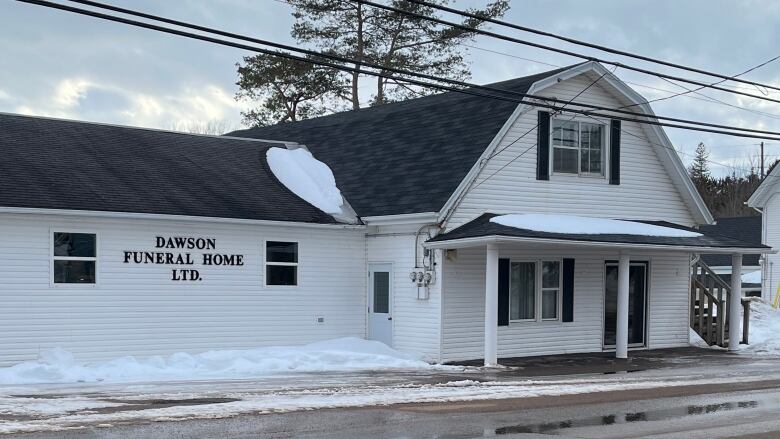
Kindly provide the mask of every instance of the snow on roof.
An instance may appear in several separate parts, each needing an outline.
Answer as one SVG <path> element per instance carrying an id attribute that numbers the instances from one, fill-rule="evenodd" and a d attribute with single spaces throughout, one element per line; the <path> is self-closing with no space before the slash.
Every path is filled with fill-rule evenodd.
<path id="1" fill-rule="evenodd" d="M 744 283 L 758 284 L 762 283 L 762 273 L 760 269 L 751 272 L 743 273 L 741 276 L 741 282 Z"/>
<path id="2" fill-rule="evenodd" d="M 270 169 L 279 181 L 292 192 L 310 204 L 331 215 L 338 220 L 352 223 L 357 222 L 356 215 L 346 203 L 339 189 L 336 184 L 333 172 L 326 164 L 318 160 L 307 150 L 303 148 L 291 149 L 272 147 L 267 150 L 266 156 Z"/>
<path id="3" fill-rule="evenodd" d="M 552 214 L 510 214 L 497 216 L 490 219 L 491 222 L 510 227 L 541 232 L 572 234 L 600 234 L 654 236 L 673 237 L 698 237 L 703 235 L 699 233 L 680 229 L 630 221 Z"/>

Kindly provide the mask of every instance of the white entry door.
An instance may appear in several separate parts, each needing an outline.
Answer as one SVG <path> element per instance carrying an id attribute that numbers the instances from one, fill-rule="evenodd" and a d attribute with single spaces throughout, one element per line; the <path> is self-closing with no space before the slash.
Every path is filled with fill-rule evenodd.
<path id="1" fill-rule="evenodd" d="M 389 346 L 392 346 L 392 321 L 391 308 L 392 294 L 392 264 L 370 264 L 369 268 L 368 315 L 368 335 L 369 339 L 379 341 Z"/>

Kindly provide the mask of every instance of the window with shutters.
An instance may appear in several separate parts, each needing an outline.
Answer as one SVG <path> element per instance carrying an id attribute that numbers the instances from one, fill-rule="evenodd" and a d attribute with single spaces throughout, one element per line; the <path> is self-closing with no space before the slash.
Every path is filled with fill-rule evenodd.
<path id="1" fill-rule="evenodd" d="M 594 121 L 584 121 L 563 117 L 553 119 L 551 125 L 551 148 L 552 170 L 553 174 L 568 174 L 588 176 L 604 177 L 607 164 L 607 129 L 606 124 Z"/>
<path id="2" fill-rule="evenodd" d="M 538 261 L 514 261 L 510 262 L 509 285 L 509 307 L 510 321 L 560 321 L 561 309 L 562 277 L 561 260 L 540 260 Z"/>

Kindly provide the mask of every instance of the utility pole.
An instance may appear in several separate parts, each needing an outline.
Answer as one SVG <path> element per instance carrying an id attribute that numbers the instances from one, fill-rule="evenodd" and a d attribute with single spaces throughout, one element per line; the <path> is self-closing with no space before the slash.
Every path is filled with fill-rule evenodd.
<path id="1" fill-rule="evenodd" d="M 762 180 L 765 176 L 765 170 L 764 149 L 764 144 L 763 140 L 760 144 L 760 165 L 761 173 L 760 173 Z"/>

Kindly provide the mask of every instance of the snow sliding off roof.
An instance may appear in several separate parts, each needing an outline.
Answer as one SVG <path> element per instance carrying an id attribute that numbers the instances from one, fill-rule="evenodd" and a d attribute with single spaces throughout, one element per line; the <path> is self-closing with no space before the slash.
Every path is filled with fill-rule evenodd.
<path id="1" fill-rule="evenodd" d="M 356 223 L 357 219 L 356 215 L 345 201 L 336 183 L 332 170 L 324 163 L 314 158 L 312 154 L 304 148 L 288 149 L 277 147 L 267 149 L 266 155 L 267 161 L 272 172 L 285 187 L 305 201 L 337 219 L 343 222 Z"/>
<path id="2" fill-rule="evenodd" d="M 454 248 L 481 245 L 491 242 L 537 242 L 543 244 L 570 244 L 600 246 L 607 246 L 611 248 L 653 247 L 685 251 L 724 253 L 769 253 L 772 249 L 764 245 L 748 243 L 724 236 L 704 233 L 672 223 L 660 221 L 631 221 L 560 215 L 530 214 L 497 215 L 487 213 L 455 229 L 427 241 L 426 246 L 433 248 Z"/>

